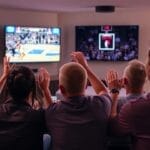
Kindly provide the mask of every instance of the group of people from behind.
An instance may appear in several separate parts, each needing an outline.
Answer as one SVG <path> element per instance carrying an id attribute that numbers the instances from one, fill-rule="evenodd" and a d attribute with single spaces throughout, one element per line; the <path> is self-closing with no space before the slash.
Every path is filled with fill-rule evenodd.
<path id="1" fill-rule="evenodd" d="M 45 69 L 41 69 L 37 81 L 33 72 L 28 67 L 22 66 L 10 66 L 9 61 L 5 57 L 3 63 L 4 68 L 3 69 L 3 73 L 0 80 L 1 90 L 2 93 L 6 93 L 0 96 L 2 101 L 0 105 L 0 149 L 5 150 L 20 150 L 18 149 L 27 150 L 39 150 L 43 149 L 43 135 L 46 131 L 45 124 L 44 113 L 43 109 L 34 110 L 32 106 L 34 105 L 36 98 L 36 81 L 40 85 L 42 93 L 43 93 L 45 101 L 43 103 L 43 108 L 47 108 L 51 102 L 51 97 L 49 89 L 49 83 L 48 83 L 50 78 L 48 73 Z M 43 78 L 44 75 L 44 80 Z"/>
<path id="2" fill-rule="evenodd" d="M 71 57 L 74 62 L 65 63 L 59 70 L 59 87 L 64 99 L 54 103 L 51 98 L 51 93 L 49 89 L 50 80 L 50 76 L 48 72 L 45 68 L 40 68 L 37 76 L 36 77 L 30 68 L 23 66 L 10 66 L 8 58 L 4 58 L 3 65 L 3 73 L 0 79 L 1 94 L 3 93 L 0 99 L 0 149 L 5 150 L 43 150 L 43 134 L 47 133 L 51 135 L 51 143 L 49 150 L 96 150 L 103 150 L 107 148 L 108 142 L 107 137 L 108 129 L 114 133 L 112 134 L 128 135 L 133 137 L 133 150 L 150 150 L 150 135 L 149 131 L 150 119 L 149 121 L 150 109 L 149 94 L 143 93 L 143 88 L 146 78 L 146 72 L 150 76 L 149 72 L 150 52 L 146 67 L 143 63 L 137 60 L 130 62 L 124 71 L 122 83 L 121 83 L 117 73 L 113 69 L 107 73 L 107 82 L 109 87 L 109 91 L 96 74 L 92 70 L 81 52 L 72 52 Z M 85 91 L 88 80 L 95 91 L 96 95 L 86 95 Z M 126 90 L 127 95 L 126 98 L 119 98 L 119 91 L 122 84 Z M 40 102 L 38 101 L 39 97 L 38 96 L 40 92 Z M 144 118 L 145 122 L 141 123 Z"/>

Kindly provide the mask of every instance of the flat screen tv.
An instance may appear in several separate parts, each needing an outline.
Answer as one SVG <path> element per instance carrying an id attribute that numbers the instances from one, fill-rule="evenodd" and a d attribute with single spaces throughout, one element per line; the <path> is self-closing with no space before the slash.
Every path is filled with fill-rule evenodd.
<path id="1" fill-rule="evenodd" d="M 77 26 L 75 27 L 76 41 L 76 50 L 79 51 L 83 52 L 87 60 L 108 61 L 127 61 L 138 58 L 138 47 L 139 39 L 138 41 L 139 33 L 139 29 L 138 25 L 102 25 L 100 26 Z"/>
<path id="2" fill-rule="evenodd" d="M 60 34 L 61 36 L 60 28 L 56 27 L 33 27 L 13 26 L 5 26 L 5 45 L 6 49 L 5 54 L 7 57 L 10 57 L 10 62 L 13 63 L 18 63 L 37 62 L 56 62 L 60 61 Z"/>

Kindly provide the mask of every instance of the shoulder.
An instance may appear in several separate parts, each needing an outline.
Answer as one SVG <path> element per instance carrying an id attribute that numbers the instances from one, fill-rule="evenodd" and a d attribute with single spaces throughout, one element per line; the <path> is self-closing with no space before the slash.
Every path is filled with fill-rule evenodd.
<path id="1" fill-rule="evenodd" d="M 127 102 L 127 97 L 123 96 L 120 96 L 118 99 L 118 107 L 117 105 L 118 109 L 119 111 L 123 105 Z"/>
<path id="2" fill-rule="evenodd" d="M 140 110 L 138 109 L 142 110 L 143 108 L 143 110 L 147 108 L 148 107 L 150 107 L 150 94 L 149 93 L 147 94 L 143 97 L 140 97 L 136 99 L 131 101 L 131 103 L 132 109 L 136 110 Z"/>
<path id="3" fill-rule="evenodd" d="M 149 113 L 150 115 L 150 99 L 147 99 L 143 97 L 141 97 L 130 101 L 123 105 L 123 106 L 120 111 L 119 115 L 119 119 L 120 123 L 125 124 L 125 123 L 128 124 L 133 125 L 135 121 L 140 120 L 143 118 L 144 119 Z"/>
<path id="4" fill-rule="evenodd" d="M 130 113 L 130 110 L 132 113 L 131 109 L 132 105 L 132 101 L 130 101 L 128 102 L 122 106 L 121 111 L 120 109 L 120 114 L 124 114 L 125 112 L 125 114 Z"/>
<path id="5" fill-rule="evenodd" d="M 142 95 L 141 95 L 137 94 L 139 95 L 131 94 L 130 95 L 119 97 L 118 101 L 118 105 L 120 108 L 125 104 L 131 101 L 133 102 L 142 97 L 144 96 Z"/>
<path id="6" fill-rule="evenodd" d="M 130 98 L 127 96 L 119 96 L 118 100 L 118 104 L 119 103 L 123 105 L 124 104 L 131 99 L 132 98 Z"/>
<path id="7" fill-rule="evenodd" d="M 94 98 L 92 99 L 99 99 L 101 101 L 107 100 L 111 101 L 111 96 L 110 98 L 109 94 L 105 94 L 107 93 L 104 94 L 91 96 Z"/>
<path id="8" fill-rule="evenodd" d="M 84 98 L 87 102 L 92 103 L 106 104 L 110 104 L 111 102 L 111 97 L 107 94 L 100 94 L 102 95 L 97 95 L 85 96 Z"/>
<path id="9" fill-rule="evenodd" d="M 127 116 L 131 115 L 129 116 L 133 115 L 132 116 L 139 113 L 139 110 L 141 113 L 143 109 L 144 112 L 148 106 L 149 109 L 150 105 L 150 98 L 146 96 L 144 97 L 139 97 L 135 99 L 133 99 L 129 101 L 125 104 L 123 106 L 121 110 L 121 113 L 119 114 L 122 114 L 126 116 L 129 115 Z"/>
<path id="10" fill-rule="evenodd" d="M 94 109 L 101 112 L 104 111 L 108 116 L 110 114 L 111 106 L 111 99 L 109 95 L 107 94 L 103 94 L 101 95 L 91 96 L 91 104 L 93 108 Z"/>
<path id="11" fill-rule="evenodd" d="M 62 102 L 60 101 L 56 102 L 55 102 L 51 104 L 50 105 L 45 111 L 46 116 L 47 114 L 50 115 L 50 114 L 55 112 L 61 108 Z"/>

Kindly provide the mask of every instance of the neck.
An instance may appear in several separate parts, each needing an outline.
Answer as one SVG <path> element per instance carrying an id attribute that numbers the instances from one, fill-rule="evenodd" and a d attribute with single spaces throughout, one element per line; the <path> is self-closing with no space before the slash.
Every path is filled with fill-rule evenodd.
<path id="1" fill-rule="evenodd" d="M 68 93 L 62 95 L 66 98 L 77 96 L 84 96 L 84 92 L 80 92 L 82 93 L 74 93 L 72 94 Z"/>

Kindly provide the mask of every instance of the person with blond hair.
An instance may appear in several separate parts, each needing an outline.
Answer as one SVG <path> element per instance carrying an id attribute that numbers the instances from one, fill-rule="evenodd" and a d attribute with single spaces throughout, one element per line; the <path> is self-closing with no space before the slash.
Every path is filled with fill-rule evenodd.
<path id="1" fill-rule="evenodd" d="M 67 94 L 69 96 L 73 94 L 74 95 L 79 93 L 80 94 L 84 93 L 85 87 L 86 89 L 87 79 L 87 74 L 85 69 L 80 65 L 76 63 L 67 63 L 69 64 L 64 64 L 60 69 L 59 82 L 61 91 L 65 93 L 62 94 Z M 64 91 L 66 90 L 67 92 Z M 76 84 L 77 83 L 79 84 Z"/>
<path id="2" fill-rule="evenodd" d="M 106 147 L 106 131 L 108 120 L 110 113 L 111 104 L 111 100 L 104 85 L 92 71 L 88 65 L 82 53 L 78 52 L 74 52 L 71 56 L 72 56 L 74 62 L 67 63 L 62 66 L 59 71 L 59 87 L 63 95 L 64 99 L 56 103 L 54 103 L 47 109 L 46 114 L 46 123 L 48 131 L 52 138 L 52 150 L 92 150 L 104 150 Z M 87 83 L 87 78 L 88 78 L 94 89 L 97 94 L 93 96 L 85 96 L 85 90 Z"/>
<path id="3" fill-rule="evenodd" d="M 144 86 L 146 78 L 146 71 L 145 64 L 138 60 L 133 60 L 131 61 L 130 61 L 128 65 L 125 68 L 123 74 L 122 83 L 126 91 L 126 96 L 122 96 L 122 98 L 120 95 L 118 102 L 118 111 L 120 111 L 121 107 L 127 102 L 131 100 L 139 97 L 143 97 L 144 95 Z"/>
<path id="4" fill-rule="evenodd" d="M 112 102 L 112 105 L 111 116 L 113 116 L 120 112 L 120 111 L 123 106 L 124 105 L 129 102 L 140 97 L 145 97 L 144 89 L 144 85 L 146 78 L 146 73 L 145 64 L 138 60 L 131 60 L 125 68 L 123 72 L 123 76 L 121 80 L 121 83 L 124 88 L 126 91 L 126 95 L 124 96 L 120 96 L 120 88 L 119 84 L 120 84 L 119 79 L 115 81 L 113 80 L 118 78 L 118 73 L 112 70 L 113 71 L 108 72 L 107 77 L 108 75 L 108 84 L 111 91 L 112 91 L 111 94 L 112 99 L 117 99 L 117 100 Z M 123 149 L 130 150 L 131 144 L 132 142 L 130 136 L 119 137 L 119 138 L 116 136 L 114 136 L 112 141 L 109 142 L 111 146 L 110 147 Z M 113 90 L 115 90 L 118 92 L 114 93 L 113 94 Z M 113 82 L 115 83 L 116 81 L 117 85 L 113 84 Z"/>
<path id="5" fill-rule="evenodd" d="M 118 115 L 116 110 L 117 96 L 112 96 L 114 97 L 112 107 L 111 122 L 111 130 L 115 133 L 122 135 L 128 135 L 132 136 L 132 149 L 135 150 L 149 150 L 150 148 L 150 116 L 150 93 L 147 93 L 145 97 L 141 97 L 133 99 L 128 102 L 123 106 Z M 150 71 L 148 70 L 150 67 L 150 58 L 149 56 L 150 52 L 148 52 L 148 56 L 146 68 L 147 75 L 150 80 Z M 116 78 L 118 77 L 113 75 L 114 78 L 111 77 L 113 76 L 109 76 L 109 79 L 112 80 L 119 80 Z"/>

